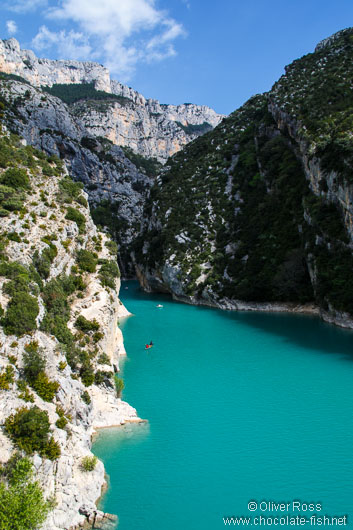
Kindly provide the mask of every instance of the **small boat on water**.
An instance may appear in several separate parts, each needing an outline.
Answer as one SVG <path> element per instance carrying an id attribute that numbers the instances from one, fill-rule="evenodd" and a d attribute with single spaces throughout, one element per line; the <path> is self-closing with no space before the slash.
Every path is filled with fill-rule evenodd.
<path id="1" fill-rule="evenodd" d="M 147 344 L 145 346 L 145 350 L 147 350 L 153 347 L 153 345 Z"/>
<path id="2" fill-rule="evenodd" d="M 163 308 L 163 305 L 161 304 L 157 304 L 156 307 L 159 308 Z"/>

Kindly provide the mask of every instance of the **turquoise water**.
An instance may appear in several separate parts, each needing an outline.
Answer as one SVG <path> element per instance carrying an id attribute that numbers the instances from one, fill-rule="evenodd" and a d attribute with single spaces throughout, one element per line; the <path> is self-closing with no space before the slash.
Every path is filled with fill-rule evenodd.
<path id="1" fill-rule="evenodd" d="M 140 417 L 150 420 L 146 425 L 127 425 L 121 429 L 102 431 L 93 450 L 104 461 L 111 485 L 100 506 L 105 510 L 119 515 L 119 530 L 213 530 L 224 528 L 223 515 L 248 516 L 247 502 L 251 500 L 319 502 L 324 506 L 320 514 L 353 516 L 353 334 L 327 325 L 315 318 L 280 314 L 235 313 L 178 304 L 166 297 L 141 293 L 134 281 L 122 285 L 121 298 L 133 315 L 121 324 L 128 356 L 121 366 L 126 385 L 123 398 L 136 407 Z M 144 349 L 144 343 L 154 340 L 155 347 L 147 353 Z M 156 309 L 157 303 L 162 303 L 164 308 Z M 257 511 L 267 516 L 276 514 Z"/>

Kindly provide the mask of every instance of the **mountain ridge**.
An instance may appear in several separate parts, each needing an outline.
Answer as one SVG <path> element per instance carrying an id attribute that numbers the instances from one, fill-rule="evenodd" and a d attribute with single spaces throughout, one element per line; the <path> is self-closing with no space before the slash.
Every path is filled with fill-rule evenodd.
<path id="1" fill-rule="evenodd" d="M 211 129 L 218 124 L 224 117 L 205 105 L 184 104 L 176 105 L 161 104 L 158 100 L 145 98 L 142 94 L 119 82 L 110 78 L 109 70 L 99 63 L 67 60 L 38 59 L 31 50 L 21 50 L 19 42 L 14 38 L 0 41 L 0 71 L 21 76 L 34 87 L 93 83 L 96 90 L 125 98 L 125 104 L 113 103 L 106 109 L 82 109 L 83 118 L 89 131 L 96 136 L 103 136 L 120 146 L 127 146 L 143 156 L 156 157 L 162 162 L 200 134 L 190 130 L 187 134 L 178 123 L 185 127 L 207 123 Z"/>

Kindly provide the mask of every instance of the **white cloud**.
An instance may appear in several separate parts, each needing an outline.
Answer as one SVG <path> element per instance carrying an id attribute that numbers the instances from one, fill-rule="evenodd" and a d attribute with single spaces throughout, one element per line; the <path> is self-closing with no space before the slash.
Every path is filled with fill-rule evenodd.
<path id="1" fill-rule="evenodd" d="M 32 41 L 33 46 L 40 51 L 47 49 L 53 46 L 56 48 L 59 54 L 60 58 L 71 59 L 75 60 L 80 59 L 89 59 L 92 53 L 92 49 L 88 42 L 86 37 L 83 34 L 72 31 L 67 32 L 63 30 L 59 32 L 52 32 L 45 26 L 41 26 L 38 33 Z"/>
<path id="2" fill-rule="evenodd" d="M 99 59 L 114 73 L 119 75 L 124 81 L 131 76 L 138 62 L 148 62 L 161 60 L 176 54 L 173 43 L 176 38 L 184 34 L 183 26 L 170 17 L 166 12 L 155 7 L 155 0 L 100 0 L 96 2 L 89 0 L 62 0 L 58 6 L 47 10 L 47 16 L 50 20 L 58 22 L 71 22 L 77 26 L 79 32 L 72 35 L 70 49 L 76 58 L 86 58 Z M 42 27 L 33 41 L 33 46 L 42 48 L 57 45 L 56 40 L 61 44 L 61 50 L 64 50 L 64 42 L 70 34 L 64 32 L 54 33 L 49 31 L 46 27 Z"/>
<path id="3" fill-rule="evenodd" d="M 34 11 L 40 7 L 43 7 L 47 5 L 47 0 L 15 0 L 13 1 L 9 1 L 5 2 L 4 7 L 8 10 L 18 13 L 26 13 L 32 11 Z"/>
<path id="4" fill-rule="evenodd" d="M 12 20 L 8 20 L 6 23 L 6 25 L 7 31 L 9 35 L 13 35 L 17 33 L 18 29 L 16 22 Z"/>

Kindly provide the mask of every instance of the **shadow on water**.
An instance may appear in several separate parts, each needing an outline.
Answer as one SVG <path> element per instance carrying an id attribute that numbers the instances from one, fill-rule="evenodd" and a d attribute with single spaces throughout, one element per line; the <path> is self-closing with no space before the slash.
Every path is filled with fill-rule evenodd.
<path id="1" fill-rule="evenodd" d="M 203 306 L 191 306 L 200 311 L 215 311 L 224 318 L 228 318 L 245 326 L 259 330 L 263 333 L 280 336 L 285 341 L 303 348 L 307 348 L 322 353 L 341 355 L 344 360 L 353 361 L 353 330 L 343 329 L 324 322 L 318 316 L 287 313 L 243 311 L 240 312 L 210 308 Z M 132 281 L 127 284 L 130 285 L 131 292 L 138 291 L 140 297 L 148 299 L 154 298 L 157 303 L 163 301 L 186 305 L 181 302 L 173 301 L 171 295 L 166 294 L 146 293 L 140 288 L 138 282 Z M 130 292 L 125 290 L 124 294 Z"/>
<path id="2" fill-rule="evenodd" d="M 224 317 L 229 318 L 249 327 L 259 330 L 263 333 L 274 334 L 280 337 L 285 341 L 305 349 L 311 349 L 322 353 L 342 355 L 344 360 L 353 361 L 353 331 L 339 328 L 324 322 L 317 316 L 305 315 L 270 313 L 238 312 L 234 313 L 230 312 L 225 312 Z"/>

